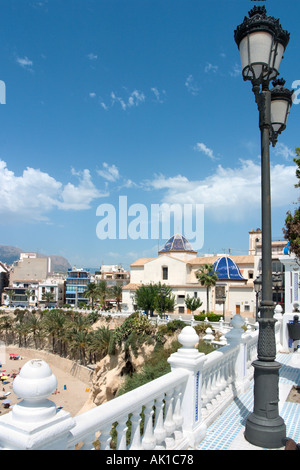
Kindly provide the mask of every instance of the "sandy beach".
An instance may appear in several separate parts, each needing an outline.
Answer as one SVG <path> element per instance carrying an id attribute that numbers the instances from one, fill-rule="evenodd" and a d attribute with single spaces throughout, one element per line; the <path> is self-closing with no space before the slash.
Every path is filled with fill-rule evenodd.
<path id="1" fill-rule="evenodd" d="M 75 416 L 82 409 L 89 397 L 89 384 L 85 383 L 68 373 L 63 371 L 47 362 L 57 379 L 57 391 L 48 398 L 55 403 L 55 404 L 71 414 L 71 416 Z M 18 371 L 31 359 L 24 355 L 24 350 L 22 350 L 22 356 L 17 360 L 12 360 L 8 358 L 10 353 L 18 354 L 18 350 L 14 347 L 12 351 L 7 347 L 6 354 L 6 362 L 2 364 L 2 368 L 0 368 L 0 372 L 3 371 L 8 375 L 8 379 L 1 383 L 0 381 L 0 390 L 1 394 L 10 393 L 4 400 L 0 400 L 0 417 L 11 410 L 5 408 L 2 401 L 9 400 L 11 406 L 21 401 L 21 398 L 16 396 L 16 395 L 13 391 L 13 379 L 11 374 L 20 372 Z"/>

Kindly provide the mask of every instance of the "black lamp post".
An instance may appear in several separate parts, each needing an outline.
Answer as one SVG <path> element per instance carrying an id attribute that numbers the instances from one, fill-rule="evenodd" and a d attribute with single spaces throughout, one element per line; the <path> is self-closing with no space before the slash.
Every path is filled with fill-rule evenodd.
<path id="1" fill-rule="evenodd" d="M 253 362 L 254 370 L 254 411 L 248 417 L 245 428 L 245 438 L 254 445 L 267 448 L 278 448 L 283 446 L 283 440 L 286 436 L 286 429 L 284 421 L 279 415 L 278 406 L 279 398 L 278 385 L 280 364 L 275 361 L 276 357 L 274 306 L 272 298 L 272 256 L 271 233 L 271 201 L 270 178 L 270 143 L 276 144 L 277 136 L 285 127 L 287 118 L 291 103 L 291 93 L 280 93 L 281 102 L 279 106 L 279 87 L 283 87 L 282 82 L 275 82 L 273 93 L 269 88 L 270 82 L 278 76 L 280 63 L 289 41 L 290 34 L 282 28 L 278 20 L 267 15 L 266 8 L 262 6 L 255 6 L 249 13 L 249 17 L 245 17 L 243 23 L 236 28 L 234 37 L 240 51 L 243 79 L 251 81 L 252 86 L 259 112 L 259 125 L 261 133 L 261 184 L 262 228 L 262 298 L 260 308 L 258 348 L 257 360 Z"/>

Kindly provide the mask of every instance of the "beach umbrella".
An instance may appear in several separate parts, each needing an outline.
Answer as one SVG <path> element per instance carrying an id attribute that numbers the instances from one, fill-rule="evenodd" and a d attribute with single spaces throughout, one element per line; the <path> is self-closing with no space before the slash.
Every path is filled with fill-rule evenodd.
<path id="1" fill-rule="evenodd" d="M 10 378 L 7 376 L 3 376 L 2 375 L 1 380 L 6 380 Z"/>

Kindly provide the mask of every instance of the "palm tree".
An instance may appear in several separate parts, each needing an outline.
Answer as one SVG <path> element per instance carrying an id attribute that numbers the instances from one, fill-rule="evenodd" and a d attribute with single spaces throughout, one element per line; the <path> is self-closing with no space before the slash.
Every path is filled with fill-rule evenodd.
<path id="1" fill-rule="evenodd" d="M 33 290 L 27 289 L 25 292 L 25 294 L 27 298 L 28 306 L 29 306 L 30 301 L 30 297 L 35 298 L 35 291 Z"/>
<path id="2" fill-rule="evenodd" d="M 52 347 L 54 353 L 55 347 L 55 343 L 56 339 L 60 338 L 63 333 L 63 330 L 67 317 L 59 310 L 54 309 L 54 310 L 48 312 L 44 315 L 43 320 L 43 324 L 45 329 L 52 337 Z M 61 341 L 60 340 L 60 350 L 62 347 Z"/>
<path id="3" fill-rule="evenodd" d="M 54 293 L 47 291 L 42 294 L 42 300 L 44 300 L 47 307 L 50 305 L 48 304 L 54 300 Z"/>
<path id="4" fill-rule="evenodd" d="M 108 290 L 106 282 L 103 280 L 101 280 L 97 285 L 98 297 L 100 298 L 101 306 L 103 306 L 105 308 L 108 294 Z"/>
<path id="5" fill-rule="evenodd" d="M 36 350 L 38 348 L 37 339 L 39 336 L 40 338 L 40 334 L 39 334 L 42 328 L 41 320 L 35 315 L 30 315 L 32 316 L 28 319 L 29 327 L 30 330 L 33 334 L 33 336 L 35 347 Z"/>
<path id="6" fill-rule="evenodd" d="M 5 332 L 5 342 L 7 345 L 8 341 L 8 335 L 9 329 L 12 333 L 13 329 L 13 318 L 7 315 L 0 318 L 0 331 L 4 330 Z"/>
<path id="7" fill-rule="evenodd" d="M 99 294 L 98 285 L 95 283 L 89 283 L 86 288 L 83 294 L 85 297 L 91 299 L 92 303 L 92 308 L 93 310 L 94 302 L 99 296 Z"/>
<path id="8" fill-rule="evenodd" d="M 206 287 L 207 303 L 206 313 L 210 312 L 209 311 L 209 291 L 211 287 L 215 286 L 218 279 L 217 273 L 214 268 L 214 264 L 205 264 L 196 272 L 196 276 L 202 286 Z"/>
<path id="9" fill-rule="evenodd" d="M 121 308 L 120 308 L 122 301 L 122 287 L 119 285 L 113 285 L 110 290 L 114 300 L 116 301 L 117 306 L 117 310 L 120 311 L 121 311 Z"/>
<path id="10" fill-rule="evenodd" d="M 10 289 L 6 291 L 6 293 L 9 298 L 9 306 L 11 306 L 12 298 L 15 294 L 15 291 L 12 289 Z"/>
<path id="11" fill-rule="evenodd" d="M 113 330 L 110 330 L 109 327 L 103 327 L 98 328 L 92 332 L 90 339 L 89 351 L 94 357 L 95 362 L 103 357 L 108 354 L 109 347 L 113 334 Z"/>
<path id="12" fill-rule="evenodd" d="M 80 362 L 83 365 L 85 365 L 86 349 L 88 348 L 90 341 L 90 336 L 88 331 L 86 330 L 78 330 L 73 332 L 72 336 L 72 340 L 70 342 L 70 347 L 71 351 L 76 352 L 79 350 Z"/>

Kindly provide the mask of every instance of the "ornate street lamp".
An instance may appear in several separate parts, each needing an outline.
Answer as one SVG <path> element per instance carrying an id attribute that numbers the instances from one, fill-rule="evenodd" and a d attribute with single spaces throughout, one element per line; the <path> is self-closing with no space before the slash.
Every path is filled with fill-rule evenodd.
<path id="1" fill-rule="evenodd" d="M 290 108 L 285 105 L 285 111 L 282 100 L 276 103 L 275 97 L 279 97 L 279 87 L 284 85 L 275 82 L 273 94 L 269 88 L 270 82 L 277 78 L 282 57 L 289 41 L 290 36 L 288 32 L 282 29 L 278 19 L 268 16 L 264 6 L 255 6 L 249 13 L 249 17 L 245 17 L 243 23 L 235 29 L 234 37 L 240 51 L 243 79 L 251 81 L 252 86 L 259 112 L 259 125 L 261 133 L 261 178 L 262 234 L 262 294 L 260 308 L 258 348 L 257 360 L 253 362 L 254 370 L 254 411 L 248 417 L 245 428 L 245 438 L 254 445 L 267 448 L 278 448 L 283 446 L 283 440 L 286 436 L 286 429 L 284 421 L 279 415 L 278 406 L 279 398 L 278 388 L 280 363 L 276 362 L 276 352 L 274 306 L 272 291 L 272 259 L 271 226 L 270 150 L 270 143 L 276 144 L 277 136 L 285 128 L 287 115 Z"/>
<path id="2" fill-rule="evenodd" d="M 262 284 L 261 277 L 260 275 L 254 280 L 253 285 L 254 283 L 254 288 L 256 296 L 256 323 L 258 320 L 258 298 L 261 291 L 261 286 Z"/>
<path id="3" fill-rule="evenodd" d="M 278 296 L 279 292 L 283 285 L 283 282 L 282 277 L 280 273 L 277 273 L 273 274 L 273 280 L 272 278 L 273 287 L 276 293 L 276 303 L 278 303 Z"/>
<path id="4" fill-rule="evenodd" d="M 278 136 L 281 132 L 285 130 L 289 113 L 292 105 L 292 98 L 294 90 L 290 90 L 284 87 L 285 83 L 285 80 L 281 78 L 273 81 L 273 85 L 274 87 L 271 91 L 271 123 L 272 127 L 271 132 L 271 139 L 273 147 L 275 147 L 277 142 Z"/>

